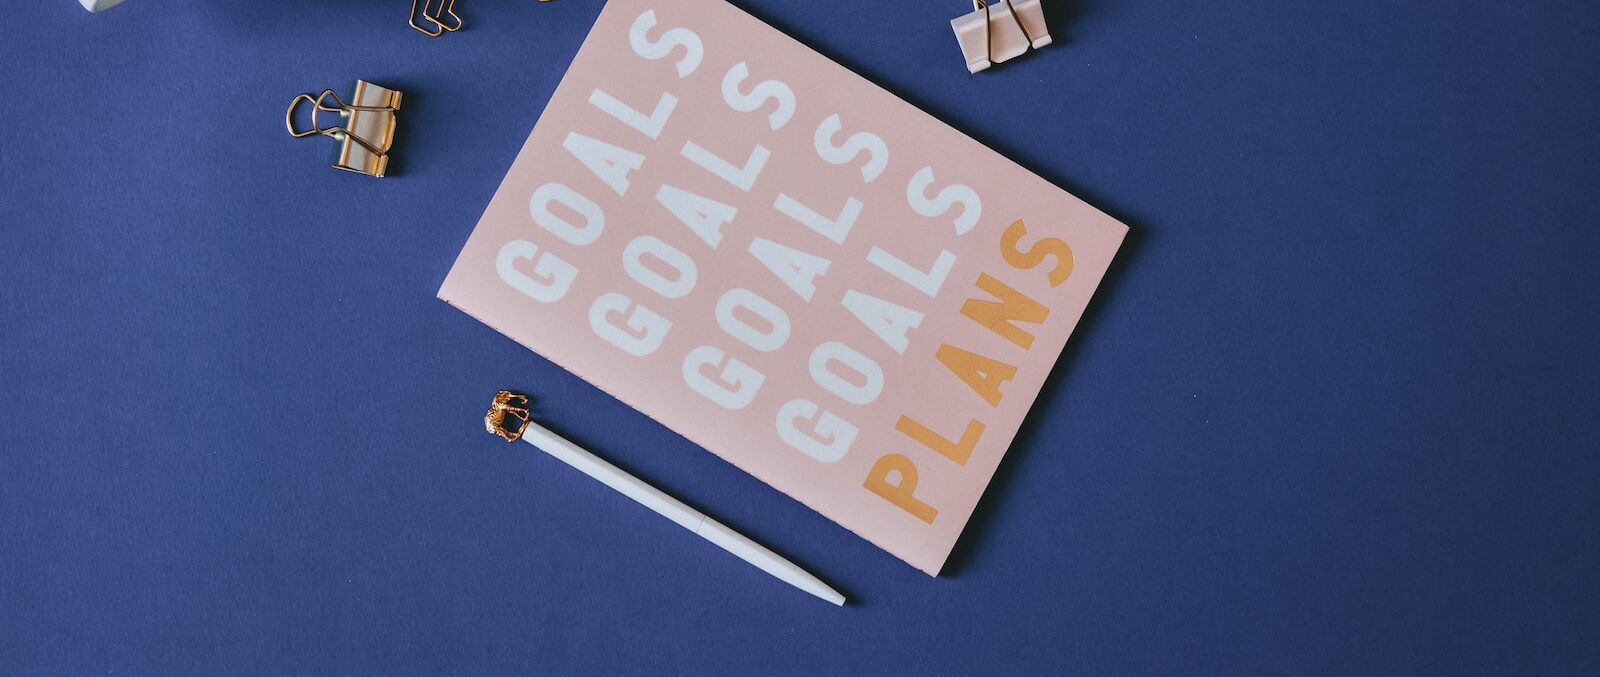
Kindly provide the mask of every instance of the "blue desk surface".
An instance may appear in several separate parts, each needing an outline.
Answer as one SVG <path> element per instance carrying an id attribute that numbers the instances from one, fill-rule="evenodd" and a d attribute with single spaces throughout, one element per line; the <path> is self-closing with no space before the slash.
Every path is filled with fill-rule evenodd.
<path id="1" fill-rule="evenodd" d="M 1593 673 L 1600 669 L 1600 264 L 1600 5 L 1583 1 L 1430 3 L 1045 0 L 1056 45 L 978 77 L 966 75 L 946 22 L 970 4 L 919 0 L 831 3 L 743 0 L 738 4 L 1129 223 L 1133 233 L 941 579 L 923 575 L 442 303 L 433 294 L 600 8 L 598 0 L 459 2 L 469 30 L 431 41 L 405 27 L 403 0 L 172 2 L 137 0 L 95 16 L 68 0 L 32 0 L 9 5 L 0 46 L 0 604 L 0 674 L 797 673 Z M 793 591 L 529 449 L 496 444 L 479 429 L 488 394 L 505 385 L 535 392 L 551 425 L 803 564 L 854 598 L 840 610 Z M 393 178 L 377 180 L 327 169 L 327 141 L 292 141 L 280 121 L 290 97 L 363 77 L 407 92 Z"/>

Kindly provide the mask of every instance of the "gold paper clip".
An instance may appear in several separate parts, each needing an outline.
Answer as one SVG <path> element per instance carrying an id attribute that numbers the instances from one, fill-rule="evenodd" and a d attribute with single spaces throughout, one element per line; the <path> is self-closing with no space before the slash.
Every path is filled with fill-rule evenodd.
<path id="1" fill-rule="evenodd" d="M 502 389 L 494 397 L 484 420 L 486 430 L 499 436 L 510 443 L 519 439 L 530 423 L 530 414 L 526 406 L 528 399 L 525 395 L 518 394 Z M 515 429 L 506 427 L 505 422 L 508 417 L 517 423 Z"/>
<path id="2" fill-rule="evenodd" d="M 403 93 L 357 79 L 349 104 L 342 100 L 330 88 L 315 96 L 308 93 L 299 94 L 292 100 L 285 117 L 286 128 L 293 137 L 300 138 L 315 135 L 324 135 L 339 141 L 332 166 L 338 169 L 356 172 L 376 177 L 384 177 L 397 123 L 396 113 Z M 302 101 L 313 104 L 310 130 L 296 130 L 293 120 L 294 112 Z M 318 113 L 339 113 L 341 120 L 339 127 L 321 128 Z M 330 98 L 338 106 L 329 106 L 324 102 Z"/>

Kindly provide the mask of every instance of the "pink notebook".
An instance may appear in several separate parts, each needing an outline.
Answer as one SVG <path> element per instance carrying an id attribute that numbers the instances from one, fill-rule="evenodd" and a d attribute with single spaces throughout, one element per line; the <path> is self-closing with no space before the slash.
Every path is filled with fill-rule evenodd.
<path id="1" fill-rule="evenodd" d="M 1126 226 L 722 0 L 610 0 L 444 282 L 439 297 L 922 570 L 937 575 L 1126 233 Z"/>

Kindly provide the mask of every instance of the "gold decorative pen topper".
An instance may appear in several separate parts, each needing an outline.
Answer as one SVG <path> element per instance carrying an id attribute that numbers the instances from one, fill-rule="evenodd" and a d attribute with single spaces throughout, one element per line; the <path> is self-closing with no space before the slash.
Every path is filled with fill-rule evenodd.
<path id="1" fill-rule="evenodd" d="M 527 396 L 500 389 L 493 398 L 490 408 L 484 418 L 486 430 L 510 442 L 518 440 L 526 429 L 530 421 L 529 411 L 526 407 L 528 400 Z M 508 429 L 505 424 L 508 417 L 517 423 L 515 429 Z"/>

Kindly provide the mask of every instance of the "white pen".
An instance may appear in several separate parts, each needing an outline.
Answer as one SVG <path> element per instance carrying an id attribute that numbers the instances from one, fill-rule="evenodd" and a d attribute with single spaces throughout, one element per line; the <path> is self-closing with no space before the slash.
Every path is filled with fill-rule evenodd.
<path id="1" fill-rule="evenodd" d="M 805 592 L 836 605 L 844 605 L 845 597 L 793 563 L 609 463 L 532 421 L 526 408 L 527 397 L 506 391 L 499 391 L 485 419 L 486 429 L 509 441 L 524 440 L 548 454 L 619 492 L 743 560 Z M 521 427 L 509 430 L 504 424 L 507 418 L 517 419 Z"/>

